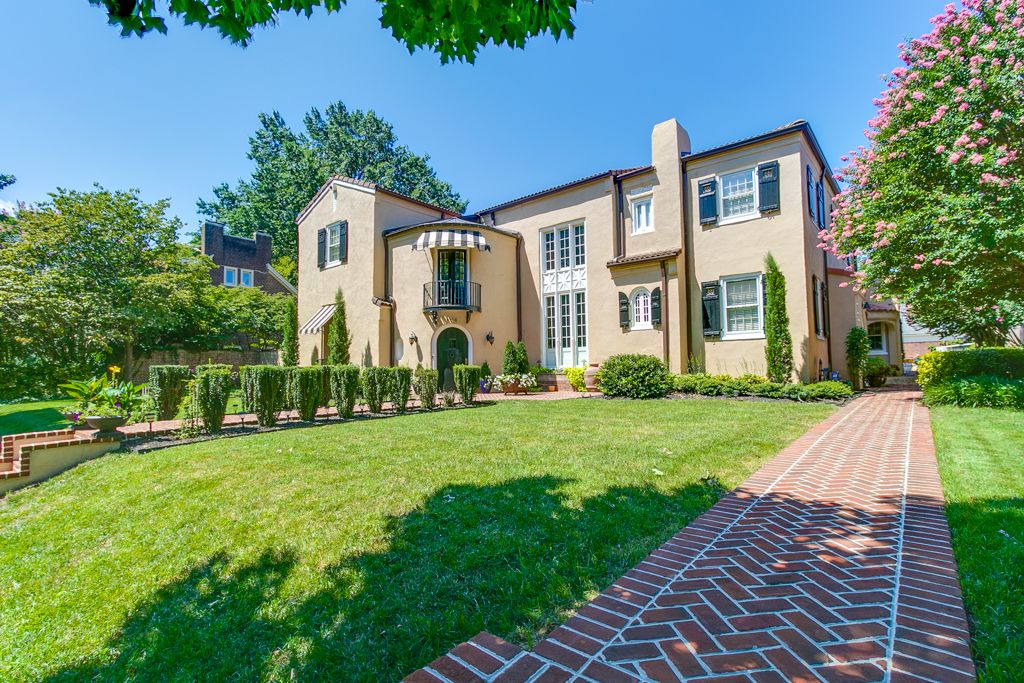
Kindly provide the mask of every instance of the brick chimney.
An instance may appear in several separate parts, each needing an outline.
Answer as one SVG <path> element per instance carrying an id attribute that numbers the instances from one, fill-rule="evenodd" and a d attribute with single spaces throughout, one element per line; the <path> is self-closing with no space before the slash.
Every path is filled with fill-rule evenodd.
<path id="1" fill-rule="evenodd" d="M 260 270 L 263 270 L 266 266 L 272 262 L 272 237 L 267 233 L 257 231 L 254 235 L 256 246 L 256 255 Z"/>

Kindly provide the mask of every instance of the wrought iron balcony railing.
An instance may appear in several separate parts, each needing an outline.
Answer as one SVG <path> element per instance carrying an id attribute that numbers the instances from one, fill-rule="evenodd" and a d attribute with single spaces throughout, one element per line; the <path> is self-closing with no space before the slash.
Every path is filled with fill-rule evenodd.
<path id="1" fill-rule="evenodd" d="M 479 312 L 481 308 L 481 288 L 479 283 L 464 281 L 435 280 L 424 284 L 423 292 L 423 311 L 462 310 Z"/>

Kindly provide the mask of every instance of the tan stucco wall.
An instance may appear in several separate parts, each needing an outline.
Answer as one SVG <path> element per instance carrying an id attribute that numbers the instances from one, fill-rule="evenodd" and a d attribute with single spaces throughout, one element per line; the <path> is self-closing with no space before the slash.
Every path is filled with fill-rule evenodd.
<path id="1" fill-rule="evenodd" d="M 845 355 L 845 339 L 850 330 L 854 327 L 865 327 L 865 313 L 863 307 L 863 296 L 852 288 L 853 277 L 841 275 L 835 272 L 830 272 L 830 311 L 832 338 L 833 360 L 833 367 L 844 378 L 849 378 L 849 373 Z M 844 288 L 838 285 L 844 282 L 848 285 Z"/>
<path id="2" fill-rule="evenodd" d="M 423 312 L 423 286 L 435 277 L 437 249 L 413 251 L 412 246 L 423 230 L 404 232 L 388 239 L 393 261 L 391 288 L 395 303 L 395 364 L 414 368 L 420 363 L 425 367 L 436 367 L 435 346 L 437 335 L 446 328 L 454 326 L 465 331 L 470 341 L 470 363 L 477 364 L 488 363 L 494 373 L 500 372 L 503 352 L 506 341 L 517 341 L 515 277 L 516 238 L 483 228 L 481 232 L 491 246 L 491 251 L 468 250 L 468 279 L 481 285 L 481 311 L 471 313 L 468 322 L 466 311 L 440 311 L 436 323 L 431 314 Z M 485 339 L 489 332 L 494 336 L 493 344 Z M 409 338 L 414 333 L 417 338 L 416 344 L 410 343 Z"/>
<path id="3" fill-rule="evenodd" d="M 870 356 L 881 358 L 891 365 L 901 365 L 904 355 L 900 330 L 900 320 L 898 312 L 894 310 L 870 310 L 866 312 L 866 325 L 877 322 L 882 324 L 885 337 L 886 349 L 885 353 L 877 352 L 871 352 Z"/>

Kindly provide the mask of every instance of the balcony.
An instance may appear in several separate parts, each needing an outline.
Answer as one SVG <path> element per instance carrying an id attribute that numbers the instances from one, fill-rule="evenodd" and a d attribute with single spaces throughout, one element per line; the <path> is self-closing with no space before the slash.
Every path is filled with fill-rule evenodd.
<path id="1" fill-rule="evenodd" d="M 467 312 L 467 319 L 472 312 L 479 312 L 481 308 L 481 288 L 479 283 L 464 281 L 434 280 L 425 284 L 423 288 L 423 311 L 435 314 L 439 311 L 450 310 L 461 310 Z"/>

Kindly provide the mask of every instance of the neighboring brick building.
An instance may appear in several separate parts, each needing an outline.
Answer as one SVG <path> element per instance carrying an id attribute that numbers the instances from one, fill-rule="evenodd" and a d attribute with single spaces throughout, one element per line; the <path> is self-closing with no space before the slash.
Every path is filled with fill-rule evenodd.
<path id="1" fill-rule="evenodd" d="M 271 266 L 272 254 L 272 237 L 268 234 L 257 231 L 253 239 L 244 238 L 225 234 L 225 224 L 205 220 L 200 227 L 201 251 L 212 258 L 216 266 L 211 272 L 212 283 L 226 286 L 259 287 L 269 293 L 281 293 L 296 294 L 296 288 Z"/>

